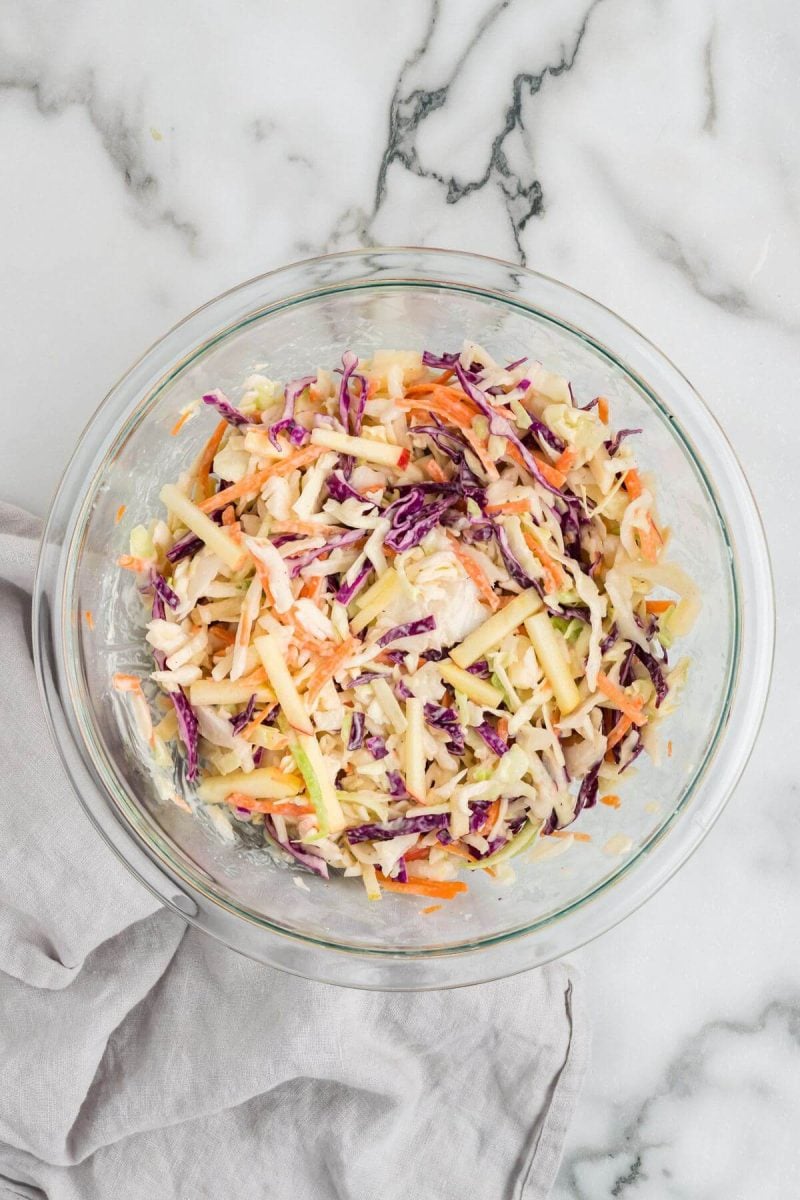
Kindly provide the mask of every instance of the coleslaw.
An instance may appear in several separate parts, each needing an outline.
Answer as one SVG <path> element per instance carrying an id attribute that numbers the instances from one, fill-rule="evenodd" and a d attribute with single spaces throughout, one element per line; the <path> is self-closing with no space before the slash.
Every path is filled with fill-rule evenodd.
<path id="1" fill-rule="evenodd" d="M 219 420 L 196 462 L 159 493 L 166 513 L 134 529 L 120 565 L 134 572 L 151 612 L 146 631 L 163 710 L 155 721 L 138 676 L 117 675 L 113 685 L 127 695 L 142 735 L 166 764 L 175 748 L 197 803 L 228 833 L 245 824 L 259 829 L 276 854 L 326 879 L 332 870 L 361 879 L 370 899 L 387 890 L 448 900 L 465 891 L 472 870 L 512 879 L 511 859 L 548 837 L 556 838 L 598 800 L 619 807 L 614 788 L 644 750 L 657 757 L 660 722 L 675 704 L 688 664 L 668 661 L 672 643 L 688 631 L 699 607 L 696 588 L 684 571 L 667 557 L 669 533 L 658 521 L 652 479 L 638 470 L 633 448 L 640 429 L 610 430 L 610 403 L 602 395 L 581 406 L 567 380 L 526 359 L 504 366 L 471 341 L 457 353 L 378 351 L 365 361 L 347 350 L 337 371 L 321 369 L 282 386 L 260 374 L 247 380 L 237 405 L 216 390 L 182 412 L 172 432 L 213 411 Z"/>

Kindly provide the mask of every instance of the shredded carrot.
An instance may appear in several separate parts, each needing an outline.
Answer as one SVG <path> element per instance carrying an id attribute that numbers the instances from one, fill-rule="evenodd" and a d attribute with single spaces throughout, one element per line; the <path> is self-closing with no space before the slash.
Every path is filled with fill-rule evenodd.
<path id="1" fill-rule="evenodd" d="M 612 682 L 604 673 L 600 672 L 597 677 L 597 687 L 606 697 L 612 700 L 615 706 L 637 726 L 643 726 L 646 722 L 646 718 L 642 712 L 643 702 L 641 697 L 634 698 L 627 694 L 619 685 Z"/>
<path id="2" fill-rule="evenodd" d="M 242 677 L 238 682 L 243 685 L 248 685 L 257 687 L 261 687 L 267 683 L 267 678 L 263 667 L 259 667 L 247 677 Z"/>
<path id="3" fill-rule="evenodd" d="M 571 447 L 567 447 L 561 454 L 554 464 L 554 469 L 566 475 L 573 468 L 577 455 L 575 449 Z"/>
<path id="4" fill-rule="evenodd" d="M 507 717 L 502 717 L 498 720 L 496 728 L 498 735 L 506 742 L 508 738 L 509 723 Z"/>
<path id="5" fill-rule="evenodd" d="M 307 693 L 310 703 L 314 702 L 325 685 L 360 644 L 356 639 L 351 638 L 341 644 L 331 653 L 325 656 L 308 681 L 307 688 Z"/>
<path id="6" fill-rule="evenodd" d="M 643 489 L 641 479 L 637 470 L 632 468 L 627 471 L 623 480 L 625 488 L 628 494 L 632 499 L 636 499 L 641 496 Z"/>
<path id="7" fill-rule="evenodd" d="M 131 674 L 115 673 L 112 678 L 113 687 L 118 691 L 139 692 L 142 690 L 140 678 Z"/>
<path id="8" fill-rule="evenodd" d="M 597 406 L 599 419 L 604 424 L 608 424 L 610 416 L 610 406 L 607 398 L 601 395 L 598 399 L 598 404 Z"/>
<path id="9" fill-rule="evenodd" d="M 671 757 L 673 753 L 673 744 L 670 739 L 667 743 L 667 757 Z"/>
<path id="10" fill-rule="evenodd" d="M 223 645 L 228 646 L 233 645 L 235 640 L 235 631 L 227 626 L 216 623 L 208 629 Z"/>
<path id="11" fill-rule="evenodd" d="M 430 459 L 426 464 L 425 468 L 428 475 L 431 479 L 437 482 L 442 483 L 446 482 L 447 478 L 444 472 L 440 466 L 434 459 Z"/>
<path id="12" fill-rule="evenodd" d="M 478 414 L 478 410 L 469 404 L 464 394 L 451 387 L 429 384 L 424 384 L 408 389 L 405 398 L 396 402 L 397 406 L 402 409 L 418 409 L 429 414 L 433 412 L 458 426 L 469 426 L 474 418 Z M 425 396 L 425 403 L 422 407 L 416 398 Z"/>
<path id="13" fill-rule="evenodd" d="M 487 505 L 485 511 L 490 514 L 526 514 L 530 512 L 530 502 L 526 498 L 502 503 Z"/>
<path id="14" fill-rule="evenodd" d="M 292 818 L 315 813 L 313 806 L 287 801 L 263 800 L 255 799 L 244 794 L 234 792 L 226 797 L 225 801 L 228 805 L 243 808 L 252 812 L 283 816 Z"/>
<path id="15" fill-rule="evenodd" d="M 365 486 L 360 490 L 366 494 L 372 494 L 383 491 L 385 488 L 385 484 L 381 483 L 378 483 Z"/>
<path id="16" fill-rule="evenodd" d="M 435 385 L 443 385 L 448 383 L 453 378 L 455 373 L 453 369 L 448 368 L 430 382 Z"/>
<path id="17" fill-rule="evenodd" d="M 663 543 L 661 535 L 651 517 L 648 517 L 648 527 L 645 531 L 637 530 L 640 547 L 643 555 L 648 562 L 655 563 L 658 559 Z"/>
<path id="18" fill-rule="evenodd" d="M 179 416 L 178 420 L 175 423 L 171 430 L 171 436 L 176 436 L 186 422 L 192 415 L 192 410 L 188 410 Z"/>
<path id="19" fill-rule="evenodd" d="M 330 525 L 317 522 L 294 519 L 273 522 L 270 529 L 270 533 L 280 534 L 289 533 L 294 533 L 306 536 L 327 535 L 341 531 L 339 526 Z"/>
<path id="20" fill-rule="evenodd" d="M 489 606 L 493 612 L 499 609 L 499 599 L 496 595 L 488 578 L 478 562 L 464 549 L 456 538 L 449 534 L 448 535 L 452 551 L 478 590 L 481 596 Z"/>
<path id="21" fill-rule="evenodd" d="M 575 841 L 588 843 L 592 841 L 591 835 L 581 832 L 576 832 L 573 836 Z"/>
<path id="22" fill-rule="evenodd" d="M 221 420 L 215 428 L 199 457 L 195 470 L 195 476 L 203 492 L 207 491 L 210 471 L 212 467 L 214 458 L 218 450 L 227 427 L 227 421 Z"/>
<path id="23" fill-rule="evenodd" d="M 470 862 L 475 861 L 475 856 L 469 852 L 466 848 L 458 843 L 454 842 L 442 846 L 441 848 L 449 854 L 465 859 Z"/>
<path id="24" fill-rule="evenodd" d="M 314 603 L 318 604 L 322 594 L 327 584 L 327 579 L 325 576 L 309 577 L 304 583 L 301 589 L 300 598 L 311 599 Z"/>
<path id="25" fill-rule="evenodd" d="M 414 846 L 403 855 L 406 862 L 425 859 L 429 857 L 431 846 Z"/>
<path id="26" fill-rule="evenodd" d="M 124 569 L 137 573 L 143 573 L 148 571 L 150 564 L 140 558 L 129 555 L 122 555 L 117 560 L 117 565 Z"/>
<path id="27" fill-rule="evenodd" d="M 268 479 L 273 476 L 285 476 L 302 467 L 310 465 L 324 452 L 324 447 L 310 445 L 276 461 L 260 471 L 244 476 L 242 479 L 203 501 L 199 506 L 203 512 L 210 513 L 222 508 L 248 494 L 259 492 Z"/>
<path id="28" fill-rule="evenodd" d="M 561 565 L 548 554 L 540 544 L 535 536 L 527 529 L 523 529 L 523 536 L 527 545 L 543 567 L 545 575 L 545 591 L 549 593 L 557 592 L 566 585 L 566 575 Z"/>
<path id="29" fill-rule="evenodd" d="M 615 746 L 624 738 L 633 725 L 630 717 L 624 715 L 616 722 L 609 735 L 607 741 L 607 750 L 611 750 Z"/>
<path id="30" fill-rule="evenodd" d="M 434 904 L 421 909 L 420 912 L 424 915 L 429 915 L 436 912 L 441 910 L 442 906 L 438 904 Z"/>
<path id="31" fill-rule="evenodd" d="M 223 526 L 230 527 L 235 523 L 236 516 L 234 506 L 230 505 L 224 509 L 222 516 L 222 522 Z"/>
<path id="32" fill-rule="evenodd" d="M 558 470 L 539 454 L 533 454 L 532 456 L 543 478 L 554 487 L 558 488 L 562 488 L 567 479 L 564 473 Z M 510 446 L 510 452 L 512 457 L 527 470 L 518 449 L 514 446 Z"/>
<path id="33" fill-rule="evenodd" d="M 615 794 L 608 794 L 600 798 L 600 802 L 605 805 L 612 808 L 617 809 L 621 806 L 620 798 Z"/>
<path id="34" fill-rule="evenodd" d="M 274 705 L 263 710 L 252 718 L 248 724 L 243 727 L 240 735 L 247 740 L 252 734 L 270 715 L 273 710 Z"/>
<path id="35" fill-rule="evenodd" d="M 487 830 L 491 830 L 495 823 L 499 814 L 500 804 L 500 800 L 496 800 L 491 803 L 488 809 L 481 828 L 481 832 Z"/>
<path id="36" fill-rule="evenodd" d="M 439 899 L 452 899 L 457 895 L 468 890 L 467 885 L 460 881 L 441 881 L 409 876 L 405 884 L 386 877 L 380 872 L 376 872 L 380 885 L 387 890 L 412 895 L 416 895 Z"/>
<path id="37" fill-rule="evenodd" d="M 647 613 L 659 615 L 666 612 L 675 605 L 675 602 L 670 600 L 648 600 L 645 605 Z"/>
<path id="38" fill-rule="evenodd" d="M 126 511 L 126 504 L 121 504 L 117 510 L 114 520 L 115 525 L 119 524 L 123 517 Z"/>
<path id="39" fill-rule="evenodd" d="M 565 829 L 563 830 L 554 830 L 548 836 L 559 838 L 569 838 L 579 842 L 591 842 L 591 835 L 580 832 L 575 832 Z"/>
<path id="40" fill-rule="evenodd" d="M 500 476 L 496 465 L 489 454 L 488 450 L 471 426 L 466 425 L 461 428 L 461 432 L 480 461 L 490 480 L 497 480 Z"/>
<path id="41" fill-rule="evenodd" d="M 86 610 L 84 613 L 84 617 L 87 625 L 89 629 L 93 631 L 95 627 L 94 617 L 91 610 Z"/>

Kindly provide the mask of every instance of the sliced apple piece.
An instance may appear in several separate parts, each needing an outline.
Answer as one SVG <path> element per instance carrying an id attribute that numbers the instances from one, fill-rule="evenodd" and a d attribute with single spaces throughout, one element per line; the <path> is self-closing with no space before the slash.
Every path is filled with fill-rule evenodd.
<path id="1" fill-rule="evenodd" d="M 562 714 L 567 715 L 581 702 L 579 692 L 570 672 L 566 641 L 553 627 L 547 612 L 540 612 L 526 618 L 524 624 L 537 658 L 544 674 L 552 687 L 556 702 Z"/>
<path id="2" fill-rule="evenodd" d="M 514 597 L 506 606 L 491 616 L 459 645 L 450 652 L 450 658 L 460 667 L 465 669 L 479 659 L 496 646 L 525 620 L 542 607 L 542 601 L 535 589 L 531 588 Z"/>
<path id="3" fill-rule="evenodd" d="M 271 634 L 264 634 L 255 639 L 254 644 L 277 700 L 289 725 L 302 734 L 310 734 L 314 731 L 311 721 L 286 664 L 283 652 L 279 644 Z"/>
<path id="4" fill-rule="evenodd" d="M 198 537 L 232 570 L 236 570 L 244 563 L 246 556 L 243 551 L 221 527 L 217 525 L 174 485 L 168 484 L 161 489 L 160 498 L 168 510 L 181 521 Z"/>
<path id="5" fill-rule="evenodd" d="M 251 798 L 282 800 L 301 794 L 304 789 L 303 779 L 298 775 L 280 770 L 273 767 L 260 767 L 247 773 L 240 771 L 233 772 L 227 775 L 206 777 L 198 784 L 197 793 L 201 800 L 211 803 L 220 803 L 233 793 L 240 793 Z"/>

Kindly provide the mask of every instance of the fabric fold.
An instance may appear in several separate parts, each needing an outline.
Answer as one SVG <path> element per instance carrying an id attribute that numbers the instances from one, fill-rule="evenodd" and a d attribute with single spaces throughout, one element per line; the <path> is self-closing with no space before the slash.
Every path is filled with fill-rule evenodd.
<path id="1" fill-rule="evenodd" d="M 128 874 L 95 832 L 70 789 L 43 719 L 29 650 L 29 607 L 39 524 L 18 510 L 0 505 L 0 612 L 12 649 L 0 690 L 3 711 L 16 714 L 0 728 L 0 754 L 7 765 L 0 809 L 0 1194 L 35 1200 L 200 1200 L 229 1192 L 241 1200 L 269 1197 L 360 1200 L 377 1192 L 385 1200 L 417 1194 L 443 1200 L 468 1195 L 531 1200 L 547 1195 L 586 1065 L 587 1028 L 574 972 L 562 962 L 504 981 L 446 992 L 400 994 L 351 991 L 297 979 L 243 958 L 187 926 Z"/>

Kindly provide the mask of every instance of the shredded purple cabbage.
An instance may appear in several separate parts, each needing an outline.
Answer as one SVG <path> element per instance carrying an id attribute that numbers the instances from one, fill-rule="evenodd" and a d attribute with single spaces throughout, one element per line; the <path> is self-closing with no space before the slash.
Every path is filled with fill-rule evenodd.
<path id="1" fill-rule="evenodd" d="M 387 780 L 389 787 L 389 792 L 395 799 L 406 799 L 410 798 L 403 778 L 399 771 L 391 770 L 386 773 Z"/>
<path id="2" fill-rule="evenodd" d="M 501 758 L 509 749 L 508 745 L 505 741 L 488 722 L 485 721 L 475 727 L 475 730 L 493 753 Z"/>
<path id="3" fill-rule="evenodd" d="M 351 723 L 347 747 L 348 751 L 354 751 L 359 749 L 363 743 L 365 728 L 365 717 L 363 713 L 355 710 L 352 714 Z"/>
<path id="4" fill-rule="evenodd" d="M 264 747 L 258 745 L 253 752 L 253 761 L 254 767 L 259 767 L 266 752 Z"/>
<path id="5" fill-rule="evenodd" d="M 361 674 L 352 680 L 346 686 L 346 688 L 355 688 L 372 682 L 373 680 L 381 678 L 389 678 L 388 674 L 384 672 L 368 671 Z"/>
<path id="6" fill-rule="evenodd" d="M 487 679 L 490 678 L 491 672 L 488 663 L 484 658 L 475 662 L 465 669 L 470 673 L 479 678 Z"/>
<path id="7" fill-rule="evenodd" d="M 167 606 L 174 610 L 179 607 L 180 601 L 178 596 L 161 574 L 151 568 L 150 577 L 153 588 Z"/>
<path id="8" fill-rule="evenodd" d="M 341 379 L 339 393 L 339 414 L 341 422 L 345 430 L 356 436 L 360 434 L 367 394 L 367 382 L 364 376 L 355 373 L 359 358 L 351 351 L 346 351 L 342 357 Z M 350 382 L 352 378 L 358 379 L 361 385 L 360 394 L 355 400 L 355 408 L 353 404 L 354 399 L 350 390 Z"/>
<path id="9" fill-rule="evenodd" d="M 616 623 L 613 623 L 609 630 L 608 634 L 602 639 L 599 646 L 601 654 L 605 654 L 615 643 L 618 639 L 619 635 L 618 629 Z"/>
<path id="10" fill-rule="evenodd" d="M 166 553 L 166 557 L 172 564 L 176 563 L 184 558 L 192 556 L 200 550 L 204 544 L 202 540 L 190 532 L 185 535 L 174 544 Z"/>
<path id="11" fill-rule="evenodd" d="M 286 561 L 290 566 L 290 574 L 293 579 L 309 564 L 321 555 L 329 553 L 334 549 L 344 547 L 360 540 L 367 536 L 367 531 L 356 529 L 331 537 L 323 546 L 311 549 L 300 554 L 289 556 Z"/>
<path id="12" fill-rule="evenodd" d="M 351 844 L 367 841 L 383 841 L 410 834 L 424 834 L 447 826 L 450 819 L 448 813 L 426 814 L 408 818 L 401 818 L 391 822 L 366 824 L 347 830 L 345 836 Z"/>
<path id="13" fill-rule="evenodd" d="M 619 773 L 620 775 L 629 768 L 632 764 L 644 750 L 644 743 L 641 735 L 641 731 L 636 729 L 636 743 L 627 760 L 624 764 L 619 767 Z"/>
<path id="14" fill-rule="evenodd" d="M 521 564 L 512 551 L 506 532 L 501 524 L 491 521 L 492 530 L 497 541 L 503 561 L 510 576 L 518 585 L 524 589 L 535 587 L 539 593 L 543 594 L 541 586 L 537 581 L 528 576 Z"/>
<path id="15" fill-rule="evenodd" d="M 604 444 L 607 451 L 610 457 L 614 457 L 619 450 L 622 440 L 626 437 L 642 433 L 642 428 L 625 428 L 618 431 L 613 439 L 608 440 Z"/>
<path id="16" fill-rule="evenodd" d="M 220 390 L 216 390 L 213 392 L 202 396 L 203 403 L 212 407 L 231 425 L 236 427 L 251 424 L 250 419 L 233 406 Z"/>
<path id="17" fill-rule="evenodd" d="M 269 427 L 269 439 L 275 447 L 279 447 L 278 434 L 287 430 L 291 443 L 298 445 L 309 436 L 308 431 L 296 422 L 295 417 L 296 403 L 303 391 L 315 382 L 316 376 L 305 376 L 286 385 L 284 392 L 284 407 L 280 419 Z"/>
<path id="18" fill-rule="evenodd" d="M 179 734 L 186 748 L 187 778 L 190 782 L 196 782 L 199 764 L 198 747 L 198 723 L 193 708 L 182 689 L 177 692 L 170 692 L 169 696 L 174 706 L 177 717 Z"/>
<path id="19" fill-rule="evenodd" d="M 433 728 L 439 729 L 445 732 L 449 739 L 447 744 L 448 748 L 454 755 L 459 756 L 463 755 L 465 751 L 465 735 L 457 714 L 454 709 L 429 702 L 425 702 L 424 707 L 424 714 L 426 722 Z"/>
<path id="20" fill-rule="evenodd" d="M 574 817 L 578 816 L 583 809 L 595 806 L 597 802 L 599 785 L 598 776 L 603 759 L 599 759 L 590 769 L 582 781 L 579 791 L 574 812 Z"/>
<path id="21" fill-rule="evenodd" d="M 252 719 L 254 713 L 256 700 L 256 695 L 254 692 L 250 697 L 244 710 L 236 716 L 230 719 L 234 735 L 239 735 L 244 728 Z"/>
<path id="22" fill-rule="evenodd" d="M 586 404 L 581 406 L 576 406 L 582 411 L 589 411 L 593 409 L 599 402 L 600 397 L 596 397 Z M 570 392 L 572 395 L 572 389 L 570 384 Z M 573 404 L 574 402 L 574 394 L 573 396 Z"/>
<path id="23" fill-rule="evenodd" d="M 376 761 L 388 756 L 388 750 L 386 746 L 385 741 L 380 735 L 371 735 L 365 739 L 365 747 Z"/>
<path id="24" fill-rule="evenodd" d="M 366 581 L 373 569 L 373 564 L 367 560 L 361 567 L 351 581 L 342 583 L 336 594 L 335 599 L 340 603 L 346 606 L 351 602 L 354 597 Z"/>
<path id="25" fill-rule="evenodd" d="M 633 663 L 635 656 L 636 648 L 635 644 L 631 643 L 625 658 L 622 663 L 619 676 L 619 682 L 621 687 L 627 687 L 632 683 L 634 678 L 633 669 Z"/>
<path id="26" fill-rule="evenodd" d="M 377 507 L 374 501 L 361 493 L 334 471 L 328 477 L 326 484 L 330 497 L 339 503 L 343 503 L 348 499 L 354 499 L 359 502 L 373 507 Z"/>
<path id="27" fill-rule="evenodd" d="M 408 883 L 408 875 L 405 860 L 402 856 L 398 861 L 396 865 L 394 878 L 401 883 Z"/>
<path id="28" fill-rule="evenodd" d="M 544 423 L 528 415 L 531 422 L 528 431 L 528 435 L 537 435 L 541 442 L 547 445 L 557 452 L 560 453 L 564 451 L 567 444 Z"/>
<path id="29" fill-rule="evenodd" d="M 635 644 L 632 648 L 636 658 L 640 661 L 647 671 L 653 683 L 656 693 L 656 699 L 655 708 L 659 707 L 669 692 L 669 688 L 658 661 L 654 656 Z"/>
<path id="30" fill-rule="evenodd" d="M 384 516 L 390 521 L 391 529 L 385 538 L 385 545 L 398 552 L 408 550 L 418 545 L 442 520 L 444 514 L 456 504 L 459 498 L 456 493 L 448 494 L 426 505 L 424 500 L 426 488 L 424 484 L 413 486 L 384 510 Z M 435 485 L 439 491 L 445 485 Z"/>
<path id="31" fill-rule="evenodd" d="M 325 879 L 329 878 L 328 866 L 326 860 L 306 850 L 298 849 L 296 845 L 288 841 L 281 840 L 273 820 L 269 815 L 265 815 L 264 826 L 265 830 L 274 842 L 287 853 L 308 869 Z"/>
<path id="32" fill-rule="evenodd" d="M 422 355 L 422 361 L 423 365 L 436 370 L 452 370 L 459 359 L 459 353 L 446 353 L 438 355 L 426 350 Z"/>
<path id="33" fill-rule="evenodd" d="M 382 647 L 401 639 L 436 630 L 436 620 L 433 614 L 429 616 L 391 628 L 378 639 L 378 645 Z"/>
<path id="34" fill-rule="evenodd" d="M 474 833 L 480 829 L 484 822 L 490 806 L 489 802 L 476 802 L 471 809 L 469 825 L 469 832 Z"/>
<path id="35" fill-rule="evenodd" d="M 395 693 L 398 698 L 405 700 L 412 698 L 414 698 L 414 693 L 411 691 L 402 678 L 397 680 L 395 687 Z"/>

